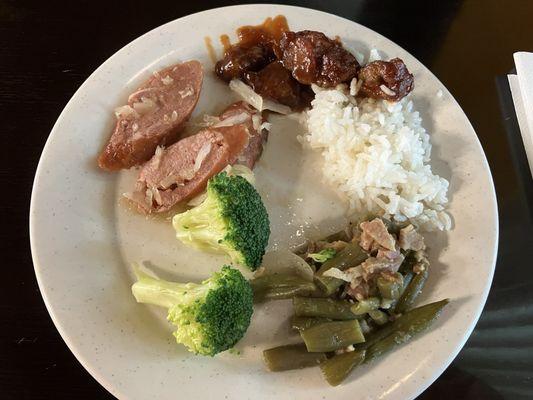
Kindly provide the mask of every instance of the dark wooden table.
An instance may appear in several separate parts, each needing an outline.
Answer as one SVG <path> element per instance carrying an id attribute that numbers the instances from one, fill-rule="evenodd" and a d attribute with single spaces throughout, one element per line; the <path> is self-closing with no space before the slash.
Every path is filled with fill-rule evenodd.
<path id="1" fill-rule="evenodd" d="M 0 399 L 98 399 L 111 397 L 81 366 L 69 351 L 49 318 L 35 281 L 28 237 L 28 210 L 33 177 L 42 148 L 55 120 L 70 97 L 94 69 L 121 47 L 145 32 L 175 18 L 206 9 L 236 3 L 228 1 L 125 1 L 0 1 L 0 110 L 2 213 L 1 247 L 3 255 L 0 284 Z M 533 399 L 533 242 L 532 205 L 525 195 L 533 185 L 531 177 L 525 175 L 523 154 L 504 76 L 513 66 L 512 53 L 519 50 L 533 51 L 533 1 L 410 1 L 316 0 L 287 2 L 329 12 L 354 20 L 388 37 L 413 54 L 433 71 L 451 91 L 473 123 L 490 163 L 498 195 L 500 222 L 500 247 L 494 283 L 483 315 L 468 343 L 449 369 L 422 395 L 421 399 Z"/>

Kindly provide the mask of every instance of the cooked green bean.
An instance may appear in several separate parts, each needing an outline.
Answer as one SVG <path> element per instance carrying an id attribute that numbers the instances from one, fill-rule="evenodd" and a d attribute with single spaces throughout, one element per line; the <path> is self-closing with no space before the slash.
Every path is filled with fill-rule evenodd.
<path id="1" fill-rule="evenodd" d="M 359 317 L 350 310 L 353 304 L 345 300 L 335 300 L 327 298 L 313 298 L 293 297 L 293 307 L 295 316 L 308 317 L 317 317 L 328 318 L 338 320 L 348 320 L 357 318 Z"/>
<path id="2" fill-rule="evenodd" d="M 356 314 L 357 315 L 363 315 L 369 312 L 369 311 L 377 309 L 380 305 L 380 299 L 376 297 L 369 297 L 369 298 L 359 301 L 353 305 L 352 305 L 351 309 L 352 313 Z"/>
<path id="3" fill-rule="evenodd" d="M 382 311 L 375 309 L 377 310 L 372 310 L 368 312 L 368 313 L 370 317 L 376 324 L 381 325 L 385 325 L 388 321 L 388 316 Z"/>
<path id="4" fill-rule="evenodd" d="M 332 268 L 336 268 L 343 270 L 361 264 L 368 256 L 360 247 L 357 243 L 350 243 L 333 258 L 325 262 L 317 272 L 315 276 L 315 279 L 319 287 L 328 295 L 332 294 L 345 282 L 339 279 L 331 277 L 323 276 L 324 272 Z"/>
<path id="5" fill-rule="evenodd" d="M 354 345 L 355 351 L 359 351 L 367 349 L 374 344 L 380 341 L 392 333 L 393 329 L 392 323 L 390 322 L 365 336 L 365 342 Z"/>
<path id="6" fill-rule="evenodd" d="M 415 252 L 411 250 L 408 250 L 403 261 L 398 270 L 401 274 L 405 274 L 409 272 L 412 272 L 413 267 L 417 262 L 415 254 Z"/>
<path id="7" fill-rule="evenodd" d="M 398 300 L 400 296 L 401 289 L 403 288 L 403 276 L 399 273 L 394 273 L 394 280 L 387 279 L 383 276 L 378 277 L 376 282 L 380 293 L 383 298 L 394 300 Z"/>
<path id="8" fill-rule="evenodd" d="M 336 386 L 343 382 L 345 379 L 353 369 L 364 361 L 365 357 L 365 350 L 360 351 L 353 351 L 337 355 L 321 363 L 320 367 L 326 381 L 332 386 Z"/>
<path id="9" fill-rule="evenodd" d="M 254 300 L 257 302 L 268 300 L 284 299 L 293 297 L 298 295 L 302 295 L 310 293 L 316 290 L 316 285 L 312 282 L 308 281 L 301 277 L 295 275 L 283 274 L 273 274 L 259 277 L 251 280 L 250 282 L 254 295 Z"/>
<path id="10" fill-rule="evenodd" d="M 312 326 L 314 326 L 325 322 L 329 322 L 332 320 L 328 318 L 305 317 L 293 316 L 291 319 L 291 327 L 294 329 L 299 331 L 304 330 Z"/>
<path id="11" fill-rule="evenodd" d="M 289 345 L 281 346 L 269 349 L 263 351 L 263 356 L 265 364 L 270 371 L 282 371 L 315 366 L 326 360 L 326 355 L 322 352 L 315 352 L 311 353 L 307 351 L 305 344 L 295 344 L 293 345 Z"/>
<path id="12" fill-rule="evenodd" d="M 440 301 L 428 304 L 411 310 L 402 315 L 390 325 L 386 325 L 386 328 L 391 331 L 388 335 L 368 347 L 366 355 L 365 362 L 372 360 L 389 351 L 395 347 L 408 341 L 416 334 L 428 328 L 431 324 L 440 314 L 443 308 L 448 304 L 449 300 L 445 299 Z"/>
<path id="13" fill-rule="evenodd" d="M 382 298 L 380 304 L 379 308 L 387 310 L 391 309 L 396 304 L 396 300 L 389 299 L 387 298 Z"/>
<path id="14" fill-rule="evenodd" d="M 408 272 L 403 275 L 403 283 L 402 294 L 410 283 L 413 278 L 415 274 L 411 271 L 412 272 Z"/>
<path id="15" fill-rule="evenodd" d="M 428 277 L 429 273 L 427 266 L 426 268 L 419 273 L 414 276 L 409 284 L 405 289 L 399 299 L 396 305 L 395 310 L 396 313 L 403 313 L 411 309 L 417 298 L 421 292 Z"/>
<path id="16" fill-rule="evenodd" d="M 311 327 L 300 332 L 303 339 L 309 352 L 327 352 L 337 350 L 353 344 L 364 342 L 365 339 L 357 320 L 350 320 L 348 321 L 337 321 L 327 322 Z"/>

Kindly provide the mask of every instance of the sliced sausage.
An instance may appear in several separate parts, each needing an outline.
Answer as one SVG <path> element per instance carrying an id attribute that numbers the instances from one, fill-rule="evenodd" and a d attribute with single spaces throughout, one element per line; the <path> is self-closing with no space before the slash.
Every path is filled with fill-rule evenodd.
<path id="1" fill-rule="evenodd" d="M 97 161 L 101 169 L 112 171 L 139 165 L 148 160 L 153 156 L 157 146 L 169 145 L 177 141 L 179 133 L 195 108 L 200 94 L 203 78 L 203 71 L 201 63 L 197 61 L 189 61 L 184 63 L 174 65 L 157 72 L 133 93 L 129 97 L 127 106 L 120 107 L 116 110 L 117 120 L 116 125 L 110 139 Z"/>
<path id="2" fill-rule="evenodd" d="M 208 179 L 219 172 L 228 165 L 231 158 L 235 159 L 237 154 L 247 145 L 248 134 L 246 128 L 242 126 L 230 126 L 232 127 L 210 128 L 203 130 L 196 134 L 185 138 L 165 149 L 159 147 L 152 159 L 144 165 L 140 172 L 135 192 L 124 195 L 136 205 L 139 211 L 144 213 L 163 212 L 168 210 L 177 203 L 190 199 L 205 189 Z"/>

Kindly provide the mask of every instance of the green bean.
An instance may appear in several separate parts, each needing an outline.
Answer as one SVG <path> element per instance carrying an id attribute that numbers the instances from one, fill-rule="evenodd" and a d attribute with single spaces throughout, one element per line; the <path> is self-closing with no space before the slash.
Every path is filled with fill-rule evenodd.
<path id="1" fill-rule="evenodd" d="M 296 330 L 301 331 L 311 327 L 325 322 L 329 322 L 332 320 L 328 318 L 303 317 L 293 316 L 291 319 L 291 327 Z"/>
<path id="2" fill-rule="evenodd" d="M 387 325 L 387 329 L 391 331 L 387 336 L 369 346 L 366 355 L 365 362 L 370 361 L 393 349 L 397 346 L 407 342 L 415 335 L 427 329 L 431 324 L 440 314 L 443 308 L 448 304 L 449 300 L 445 299 L 440 301 L 428 304 L 411 310 L 402 315 L 390 325 Z"/>
<path id="3" fill-rule="evenodd" d="M 413 278 L 415 274 L 411 271 L 412 272 L 408 272 L 403 275 L 403 283 L 402 294 L 410 283 Z"/>
<path id="4" fill-rule="evenodd" d="M 396 303 L 396 300 L 394 300 L 386 298 L 382 298 L 380 304 L 379 308 L 387 310 L 393 309 L 393 307 Z"/>
<path id="5" fill-rule="evenodd" d="M 349 320 L 359 318 L 350 310 L 353 304 L 345 300 L 335 300 L 327 298 L 311 298 L 293 297 L 293 307 L 295 316 L 308 317 L 317 317 L 328 318 L 338 320 Z"/>
<path id="6" fill-rule="evenodd" d="M 380 293 L 382 297 L 393 300 L 399 300 L 401 290 L 403 286 L 403 276 L 399 273 L 395 273 L 393 281 L 383 276 L 378 277 L 376 282 Z"/>
<path id="7" fill-rule="evenodd" d="M 380 299 L 376 297 L 369 297 L 369 298 L 357 302 L 356 304 L 352 305 L 351 309 L 352 313 L 356 314 L 357 315 L 363 315 L 369 312 L 369 311 L 377 309 L 380 305 Z"/>
<path id="8" fill-rule="evenodd" d="M 267 300 L 273 300 L 291 298 L 298 295 L 302 295 L 310 293 L 316 290 L 316 286 L 314 283 L 295 275 L 283 274 L 273 274 L 259 277 L 251 280 L 250 282 L 254 295 L 254 300 L 257 302 L 261 302 Z"/>
<path id="9" fill-rule="evenodd" d="M 392 333 L 393 329 L 393 324 L 390 322 L 365 336 L 365 342 L 354 345 L 355 351 L 359 351 L 367 349 L 374 344 L 380 341 Z"/>
<path id="10" fill-rule="evenodd" d="M 304 343 L 298 344 L 281 346 L 269 349 L 263 351 L 263 356 L 265 364 L 270 371 L 282 371 L 315 366 L 326 360 L 326 355 L 322 352 L 316 352 L 312 353 L 308 352 Z"/>
<path id="11" fill-rule="evenodd" d="M 365 357 L 365 350 L 361 351 L 353 351 L 337 355 L 321 363 L 320 364 L 320 368 L 326 381 L 332 386 L 336 386 L 343 382 L 353 369 L 364 361 Z"/>
<path id="12" fill-rule="evenodd" d="M 357 320 L 351 320 L 347 321 L 337 321 L 327 322 L 311 327 L 299 333 L 304 341 L 309 352 L 325 352 L 334 351 L 348 346 L 354 344 L 364 342 L 365 339 Z"/>
<path id="13" fill-rule="evenodd" d="M 395 308 L 395 312 L 399 314 L 407 311 L 411 309 L 417 298 L 421 292 L 428 277 L 429 273 L 427 266 L 422 271 L 414 276 L 409 284 L 405 289 L 399 299 L 397 303 Z"/>
<path id="14" fill-rule="evenodd" d="M 415 254 L 415 252 L 411 250 L 408 250 L 403 261 L 398 270 L 399 273 L 405 274 L 409 272 L 412 272 L 413 267 L 417 262 Z"/>
<path id="15" fill-rule="evenodd" d="M 333 258 L 325 262 L 317 272 L 315 278 L 318 286 L 328 295 L 332 294 L 345 282 L 339 279 L 331 277 L 323 276 L 324 272 L 332 268 L 336 268 L 343 270 L 361 264 L 369 256 L 355 243 L 349 243 L 346 247 Z"/>
<path id="16" fill-rule="evenodd" d="M 388 318 L 387 314 L 381 311 L 376 309 L 377 310 L 372 310 L 368 312 L 368 313 L 370 317 L 376 324 L 380 325 L 384 325 L 388 322 Z"/>

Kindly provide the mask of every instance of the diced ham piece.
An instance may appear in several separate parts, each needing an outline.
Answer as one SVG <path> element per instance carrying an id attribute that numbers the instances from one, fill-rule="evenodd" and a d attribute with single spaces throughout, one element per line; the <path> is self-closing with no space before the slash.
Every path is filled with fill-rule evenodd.
<path id="1" fill-rule="evenodd" d="M 425 245 L 424 239 L 415 229 L 412 224 L 406 227 L 401 229 L 399 233 L 399 245 L 401 249 L 408 250 L 412 250 L 417 251 L 424 250 L 426 246 Z"/>
<path id="2" fill-rule="evenodd" d="M 376 274 L 384 271 L 397 272 L 405 257 L 400 253 L 398 253 L 398 256 L 392 260 L 387 258 L 370 257 L 361 264 L 363 279 L 367 282 L 371 280 Z"/>
<path id="3" fill-rule="evenodd" d="M 395 251 L 396 247 L 396 239 L 388 232 L 387 228 L 381 219 L 375 218 L 374 220 L 362 222 L 360 225 L 361 230 L 360 245 L 363 249 L 369 252 L 372 252 L 382 247 L 388 250 Z"/>
<path id="4" fill-rule="evenodd" d="M 153 156 L 157 146 L 167 146 L 173 144 L 196 106 L 200 94 L 203 78 L 203 71 L 201 63 L 193 60 L 166 68 L 156 73 L 134 92 L 129 98 L 126 106 L 120 107 L 116 110 L 117 120 L 116 125 L 109 141 L 99 157 L 98 164 L 104 170 L 112 171 L 139 165 L 147 161 Z"/>

